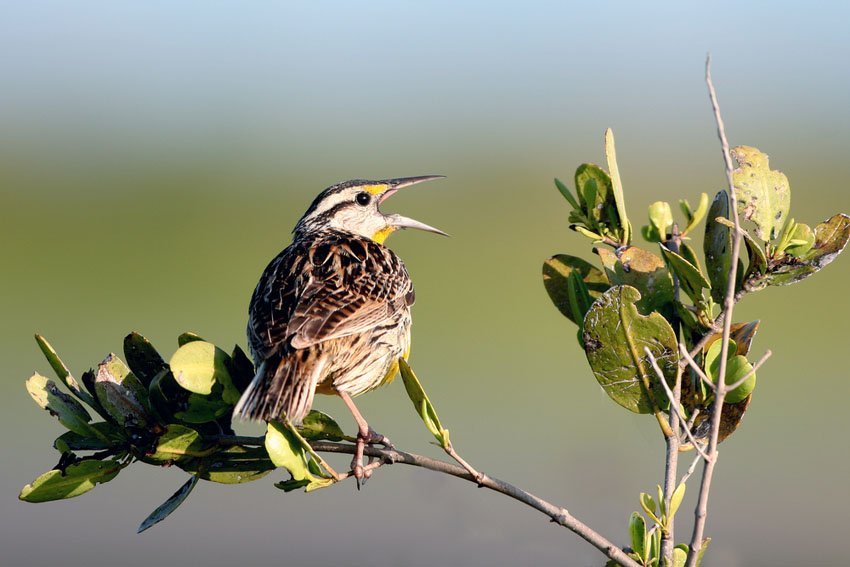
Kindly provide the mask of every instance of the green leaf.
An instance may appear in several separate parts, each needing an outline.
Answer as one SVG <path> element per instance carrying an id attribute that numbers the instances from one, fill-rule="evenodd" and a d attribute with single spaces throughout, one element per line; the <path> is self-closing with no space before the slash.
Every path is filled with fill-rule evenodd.
<path id="1" fill-rule="evenodd" d="M 545 261 L 542 269 L 544 285 L 552 301 L 562 314 L 575 323 L 580 324 L 587 311 L 576 312 L 571 301 L 571 295 L 578 297 L 583 295 L 583 291 L 575 289 L 575 284 L 570 284 L 570 279 L 574 273 L 584 282 L 587 292 L 592 299 L 596 299 L 610 287 L 606 277 L 602 271 L 583 259 L 563 254 L 558 254 Z M 584 303 L 578 302 L 580 307 Z"/>
<path id="2" fill-rule="evenodd" d="M 717 193 L 709 211 L 704 240 L 704 251 L 708 278 L 711 284 L 711 295 L 715 302 L 722 302 L 726 293 L 728 285 L 728 280 L 732 264 L 732 234 L 729 228 L 723 224 L 716 221 L 718 217 L 728 219 L 729 213 L 729 200 L 726 192 L 722 191 Z"/>
<path id="3" fill-rule="evenodd" d="M 198 482 L 198 476 L 191 476 L 178 490 L 161 505 L 152 512 L 142 523 L 139 527 L 137 533 L 141 533 L 156 524 L 162 521 L 178 508 L 185 500 Z"/>
<path id="4" fill-rule="evenodd" d="M 681 236 L 686 236 L 694 229 L 695 229 L 705 216 L 709 206 L 709 199 L 707 193 L 701 193 L 697 210 L 691 213 L 690 206 L 686 201 L 680 201 L 680 204 L 688 219 L 687 225 Z"/>
<path id="5" fill-rule="evenodd" d="M 697 267 L 680 255 L 668 249 L 663 245 L 660 246 L 663 256 L 671 270 L 678 276 L 681 288 L 695 304 L 702 300 L 702 289 L 711 289 L 711 285 Z"/>
<path id="6" fill-rule="evenodd" d="M 673 567 L 685 567 L 687 559 L 687 551 L 682 549 L 678 546 L 673 549 L 673 557 L 672 555 L 673 563 Z"/>
<path id="7" fill-rule="evenodd" d="M 701 565 L 704 555 L 708 547 L 711 542 L 711 538 L 706 538 L 702 540 L 702 544 L 697 554 L 697 558 L 696 563 L 697 567 Z"/>
<path id="8" fill-rule="evenodd" d="M 657 201 L 648 206 L 648 214 L 651 225 L 662 241 L 666 240 L 666 236 L 673 223 L 672 211 L 669 203 L 662 201 Z"/>
<path id="9" fill-rule="evenodd" d="M 748 257 L 748 265 L 747 270 L 744 276 L 744 280 L 758 279 L 768 270 L 768 263 L 764 248 L 750 236 L 749 232 L 744 232 L 743 235 Z"/>
<path id="10" fill-rule="evenodd" d="M 283 423 L 276 421 L 269 421 L 265 441 L 265 447 L 272 462 L 278 467 L 286 468 L 295 480 L 307 479 L 311 476 L 308 469 L 308 457 L 298 438 Z"/>
<path id="11" fill-rule="evenodd" d="M 40 407 L 56 417 L 63 426 L 83 437 L 99 437 L 98 432 L 89 425 L 91 417 L 85 408 L 74 398 L 60 390 L 54 382 L 39 374 L 34 374 L 26 382 L 27 391 L 36 403 Z"/>
<path id="12" fill-rule="evenodd" d="M 67 367 L 47 340 L 43 336 L 36 334 L 35 339 L 42 352 L 57 376 L 74 395 L 91 406 L 95 408 L 95 403 L 91 395 L 81 389 L 79 384 L 71 374 Z"/>
<path id="13" fill-rule="evenodd" d="M 609 127 L 605 133 L 605 148 L 606 158 L 612 186 L 612 192 L 616 205 L 617 214 L 619 218 L 619 225 L 622 230 L 622 237 L 620 240 L 623 244 L 627 245 L 631 243 L 631 226 L 626 213 L 622 184 L 617 163 L 614 136 L 612 131 Z"/>
<path id="14" fill-rule="evenodd" d="M 133 332 L 124 337 L 123 351 L 129 367 L 145 388 L 148 388 L 154 377 L 161 371 L 168 368 L 168 366 L 150 342 L 143 336 L 137 332 Z"/>
<path id="15" fill-rule="evenodd" d="M 645 561 L 647 557 L 646 538 L 646 527 L 644 519 L 638 512 L 633 512 L 630 517 L 629 522 L 629 530 L 632 549 Z"/>
<path id="16" fill-rule="evenodd" d="M 653 498 L 647 493 L 640 493 L 639 502 L 642 508 L 645 512 L 650 517 L 657 522 L 659 522 L 659 512 L 657 504 Z"/>
<path id="17" fill-rule="evenodd" d="M 575 172 L 575 184 L 581 207 L 587 217 L 593 224 L 589 228 L 596 230 L 600 224 L 604 225 L 607 219 L 603 216 L 606 202 L 614 203 L 613 198 L 608 199 L 611 194 L 611 180 L 607 173 L 595 164 L 584 163 L 580 165 Z"/>
<path id="18" fill-rule="evenodd" d="M 638 309 L 643 313 L 650 313 L 654 311 L 664 311 L 668 309 L 674 298 L 674 290 L 672 280 L 663 260 L 659 256 L 637 247 L 632 246 L 621 250 L 618 254 L 602 247 L 594 249 L 601 259 L 606 276 L 611 285 L 626 285 L 634 287 L 639 291 L 642 298 L 638 303 Z"/>
<path id="19" fill-rule="evenodd" d="M 121 429 L 109 422 L 97 422 L 88 424 L 92 428 L 97 431 L 98 435 L 81 435 L 73 431 L 68 431 L 56 438 L 53 445 L 55 449 L 61 452 L 85 450 L 96 451 L 107 449 L 125 441 Z"/>
<path id="20" fill-rule="evenodd" d="M 276 466 L 285 468 L 290 474 L 293 482 L 300 483 L 298 487 L 303 486 L 307 492 L 330 485 L 335 481 L 331 478 L 318 478 L 311 473 L 309 463 L 310 458 L 297 432 L 281 422 L 271 421 L 268 425 L 265 441 L 265 446 L 271 460 Z M 283 483 L 291 487 L 291 483 Z"/>
<path id="21" fill-rule="evenodd" d="M 734 383 L 741 379 L 752 370 L 752 366 L 745 356 L 737 354 L 737 344 L 730 338 L 727 360 L 725 383 L 730 384 Z M 720 357 L 722 345 L 722 339 L 713 342 L 707 351 L 705 358 L 705 369 L 708 376 L 713 382 L 717 383 L 719 378 Z M 731 404 L 735 404 L 744 400 L 753 391 L 756 381 L 756 375 L 754 372 L 745 383 L 726 394 L 726 400 Z"/>
<path id="22" fill-rule="evenodd" d="M 239 484 L 253 481 L 263 477 L 276 468 L 264 447 L 254 447 L 232 446 L 206 457 L 192 459 L 185 462 L 177 462 L 178 466 L 187 472 L 198 475 L 201 479 L 223 484 Z"/>
<path id="23" fill-rule="evenodd" d="M 841 253 L 850 239 L 850 217 L 843 214 L 837 214 L 814 228 L 815 242 L 811 249 L 801 257 L 787 256 L 777 262 L 769 269 L 766 280 L 769 285 L 789 285 L 807 278 L 827 265 Z"/>
<path id="24" fill-rule="evenodd" d="M 217 420 L 229 414 L 232 410 L 232 405 L 219 399 L 194 393 L 190 393 L 186 401 L 184 410 L 176 412 L 173 416 L 178 419 L 187 423 L 194 424 L 202 424 Z"/>
<path id="25" fill-rule="evenodd" d="M 28 502 L 44 502 L 75 497 L 91 490 L 98 484 L 110 481 L 116 476 L 122 467 L 120 463 L 112 460 L 103 461 L 93 460 L 87 460 L 68 466 L 65 471 L 51 470 L 41 475 L 31 483 L 25 486 L 19 495 L 19 499 Z"/>
<path id="26" fill-rule="evenodd" d="M 648 242 L 653 243 L 659 243 L 663 241 L 663 239 L 661 235 L 655 227 L 651 225 L 645 225 L 641 227 L 641 234 L 644 239 Z"/>
<path id="27" fill-rule="evenodd" d="M 670 505 L 670 509 L 668 514 L 668 518 L 673 518 L 678 510 L 682 502 L 686 492 L 686 487 L 685 483 L 680 483 L 676 488 L 673 493 L 671 497 Z"/>
<path id="28" fill-rule="evenodd" d="M 403 358 L 399 358 L 399 368 L 406 391 L 417 412 L 425 424 L 428 429 L 435 437 L 442 447 L 446 448 L 449 444 L 449 433 L 447 429 L 443 428 L 436 412 L 421 384 L 411 368 Z"/>
<path id="29" fill-rule="evenodd" d="M 205 340 L 194 332 L 185 332 L 177 337 L 178 346 L 181 347 L 191 342 L 198 341 L 203 341 Z"/>
<path id="30" fill-rule="evenodd" d="M 641 298 L 638 290 L 629 286 L 617 286 L 603 294 L 592 306 L 585 319 L 584 342 L 586 354 L 593 373 L 605 391 L 615 402 L 636 413 L 651 413 L 668 405 L 667 396 L 653 370 L 644 350 L 648 348 L 657 361 L 668 383 L 672 384 L 675 379 L 678 361 L 676 336 L 672 328 L 665 318 L 656 312 L 646 317 L 639 314 L 635 303 Z"/>
<path id="31" fill-rule="evenodd" d="M 733 173 L 733 182 L 735 187 L 739 214 L 755 224 L 754 234 L 763 241 L 775 239 L 786 221 L 790 206 L 791 195 L 788 180 L 784 174 L 770 169 L 768 156 L 755 148 L 746 146 L 738 146 L 730 152 L 740 166 Z"/>
<path id="32" fill-rule="evenodd" d="M 557 188 L 564 198 L 568 201 L 571 206 L 575 209 L 582 210 L 579 204 L 573 196 L 568 188 L 557 178 L 555 178 L 554 181 Z"/>
<path id="33" fill-rule="evenodd" d="M 327 440 L 334 441 L 351 440 L 350 436 L 346 436 L 335 420 L 330 416 L 317 410 L 311 410 L 302 422 L 301 426 L 298 428 L 300 433 L 305 439 L 312 440 Z"/>
<path id="34" fill-rule="evenodd" d="M 109 354 L 105 360 L 99 364 L 95 380 L 95 390 L 98 400 L 107 413 L 121 426 L 129 424 L 142 427 L 146 426 L 151 420 L 148 410 L 148 391 L 122 360 L 113 354 Z"/>
<path id="35" fill-rule="evenodd" d="M 191 392 L 199 394 L 208 395 L 212 393 L 214 385 L 219 384 L 223 387 L 221 398 L 225 402 L 233 406 L 239 401 L 240 393 L 234 386 L 228 369 L 229 357 L 225 352 L 211 343 L 200 340 L 193 340 L 180 347 L 172 357 L 169 364 L 173 375 L 180 385 Z"/>
<path id="36" fill-rule="evenodd" d="M 170 371 L 166 370 L 159 373 L 152 382 L 149 389 L 150 402 L 152 406 L 165 422 L 175 419 L 188 423 L 199 424 L 211 422 L 225 416 L 232 410 L 232 406 L 221 400 L 222 385 L 216 384 L 214 393 L 208 396 L 189 392 L 178 384 Z"/>
<path id="37" fill-rule="evenodd" d="M 815 233 L 808 225 L 801 223 L 796 225 L 789 244 L 785 249 L 786 254 L 796 257 L 804 257 L 813 247 L 815 243 Z"/>
<path id="38" fill-rule="evenodd" d="M 569 227 L 571 229 L 596 242 L 600 242 L 602 240 L 602 236 L 592 231 L 588 230 L 582 226 L 574 224 Z"/>
<path id="39" fill-rule="evenodd" d="M 166 431 L 158 438 L 153 454 L 146 455 L 146 459 L 162 462 L 176 461 L 186 457 L 199 456 L 204 456 L 206 449 L 204 441 L 199 432 L 184 425 L 171 423 L 166 426 Z"/>

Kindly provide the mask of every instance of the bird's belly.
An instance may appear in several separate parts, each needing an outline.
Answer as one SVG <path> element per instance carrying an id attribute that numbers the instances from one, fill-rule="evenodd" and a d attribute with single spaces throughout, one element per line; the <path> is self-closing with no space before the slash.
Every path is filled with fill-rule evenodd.
<path id="1" fill-rule="evenodd" d="M 330 355 L 328 372 L 317 385 L 316 392 L 322 394 L 335 394 L 340 391 L 356 396 L 391 382 L 398 372 L 398 359 L 409 355 L 411 342 L 410 333 L 410 319 L 409 314 L 395 325 L 377 328 L 371 332 L 344 337 L 328 342 L 327 347 Z"/>

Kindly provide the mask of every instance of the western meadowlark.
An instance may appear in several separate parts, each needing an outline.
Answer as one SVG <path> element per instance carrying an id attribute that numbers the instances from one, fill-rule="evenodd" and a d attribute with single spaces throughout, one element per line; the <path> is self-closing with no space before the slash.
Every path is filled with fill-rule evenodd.
<path id="1" fill-rule="evenodd" d="M 319 194 L 295 227 L 293 242 L 270 262 L 258 282 L 249 306 L 248 343 L 257 367 L 254 379 L 243 394 L 233 413 L 238 417 L 253 420 L 287 419 L 298 425 L 310 410 L 316 393 L 340 395 L 358 423 L 357 448 L 351 469 L 358 482 L 365 476 L 362 464 L 365 443 L 388 443 L 387 439 L 373 431 L 355 406 L 351 398 L 390 382 L 398 371 L 398 357 L 409 355 L 411 318 L 410 307 L 414 302 L 413 284 L 401 259 L 383 243 L 394 230 L 412 228 L 446 235 L 442 231 L 407 217 L 381 213 L 380 204 L 399 189 L 443 176 L 424 176 L 377 181 L 353 180 L 333 185 Z"/>

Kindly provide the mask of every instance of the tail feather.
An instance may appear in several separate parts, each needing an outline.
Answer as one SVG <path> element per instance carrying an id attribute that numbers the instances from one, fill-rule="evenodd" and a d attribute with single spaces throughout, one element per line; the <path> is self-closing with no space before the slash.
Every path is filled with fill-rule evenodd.
<path id="1" fill-rule="evenodd" d="M 234 408 L 233 415 L 237 419 L 255 421 L 268 421 L 286 416 L 292 423 L 299 424 L 311 409 L 316 387 L 323 374 L 326 358 L 320 357 L 311 361 L 310 368 L 306 368 L 297 352 L 287 356 L 273 356 L 263 362 L 258 368 L 254 378 Z"/>

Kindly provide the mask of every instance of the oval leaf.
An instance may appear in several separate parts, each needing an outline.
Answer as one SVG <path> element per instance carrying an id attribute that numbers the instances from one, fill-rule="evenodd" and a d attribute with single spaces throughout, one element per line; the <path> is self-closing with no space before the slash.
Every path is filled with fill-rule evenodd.
<path id="1" fill-rule="evenodd" d="M 638 554 L 642 558 L 646 559 L 646 527 L 644 518 L 637 512 L 633 512 L 630 517 L 629 522 L 629 529 L 631 545 L 634 552 Z"/>
<path id="2" fill-rule="evenodd" d="M 115 477 L 121 469 L 121 465 L 115 461 L 86 460 L 69 466 L 64 471 L 52 470 L 41 475 L 31 483 L 25 486 L 19 495 L 19 499 L 29 502 L 43 502 L 71 498 L 82 494 L 94 488 L 97 484 L 107 482 Z"/>
<path id="3" fill-rule="evenodd" d="M 81 389 L 79 384 L 71 374 L 67 367 L 59 357 L 55 350 L 43 336 L 36 334 L 35 339 L 40 349 L 58 377 L 72 393 L 92 407 L 95 407 L 95 403 L 91 395 Z"/>
<path id="4" fill-rule="evenodd" d="M 155 376 L 161 371 L 168 368 L 168 366 L 150 342 L 143 336 L 137 332 L 133 332 L 124 337 L 123 351 L 129 367 L 146 389 L 149 386 Z"/>
<path id="5" fill-rule="evenodd" d="M 254 447 L 232 446 L 207 457 L 194 459 L 184 462 L 177 462 L 178 466 L 187 472 L 198 475 L 201 479 L 223 484 L 239 484 L 249 482 L 263 477 L 276 468 L 270 459 L 266 450 L 262 447 Z"/>
<path id="6" fill-rule="evenodd" d="M 545 261 L 542 269 L 544 285 L 552 301 L 562 314 L 572 321 L 577 324 L 583 320 L 586 311 L 579 314 L 575 313 L 570 298 L 570 284 L 569 279 L 572 273 L 578 274 L 584 283 L 590 296 L 594 300 L 611 286 L 603 272 L 585 260 L 570 255 L 558 254 Z"/>
<path id="7" fill-rule="evenodd" d="M 717 218 L 729 219 L 729 205 L 728 194 L 724 191 L 719 191 L 716 196 L 708 212 L 706 229 L 704 239 L 704 251 L 708 278 L 711 284 L 712 298 L 717 302 L 722 302 L 728 286 L 729 275 L 732 264 L 732 234 L 730 230 L 725 224 L 717 222 Z"/>
<path id="8" fill-rule="evenodd" d="M 71 431 L 85 437 L 99 437 L 98 433 L 90 426 L 91 416 L 77 400 L 60 390 L 54 382 L 39 374 L 34 374 L 26 382 L 27 391 L 36 403 L 52 415 L 56 416 L 61 424 Z"/>
<path id="9" fill-rule="evenodd" d="M 768 156 L 755 148 L 747 146 L 740 146 L 732 149 L 731 154 L 740 166 L 733 173 L 733 182 L 735 187 L 739 214 L 755 224 L 755 236 L 766 241 L 776 238 L 786 221 L 790 207 L 790 187 L 786 176 L 782 172 L 770 170 Z"/>
<path id="10" fill-rule="evenodd" d="M 597 248 L 593 250 L 600 256 L 608 281 L 613 285 L 626 285 L 636 288 L 640 293 L 641 299 L 638 303 L 639 310 L 643 313 L 648 313 L 667 308 L 674 298 L 674 290 L 672 280 L 663 260 L 659 256 L 637 247 L 633 246 L 621 250 L 619 255 L 605 248 Z"/>
<path id="11" fill-rule="evenodd" d="M 342 430 L 335 420 L 330 416 L 317 410 L 311 410 L 302 422 L 299 431 L 304 438 L 310 440 L 321 440 L 340 441 L 350 439 Z"/>
<path id="12" fill-rule="evenodd" d="M 672 271 L 678 276 L 681 288 L 695 304 L 702 300 L 702 289 L 711 289 L 711 285 L 697 267 L 682 256 L 672 251 L 661 245 L 660 247 L 665 260 Z"/>
<path id="13" fill-rule="evenodd" d="M 585 319 L 583 336 L 586 354 L 593 373 L 605 391 L 614 401 L 633 412 L 650 413 L 668 406 L 666 394 L 655 374 L 643 348 L 648 348 L 658 363 L 668 383 L 672 384 L 675 379 L 678 361 L 676 336 L 672 328 L 665 318 L 656 312 L 646 316 L 639 314 L 636 305 L 641 296 L 637 289 L 629 286 L 618 286 L 604 293 L 592 306 Z"/>
<path id="14" fill-rule="evenodd" d="M 191 392 L 206 395 L 211 394 L 214 386 L 218 383 L 223 387 L 221 398 L 229 404 L 234 405 L 238 402 L 240 395 L 233 384 L 228 370 L 229 356 L 223 350 L 208 342 L 200 340 L 192 340 L 179 348 L 172 357 L 169 364 L 173 375 L 180 385 Z"/>

